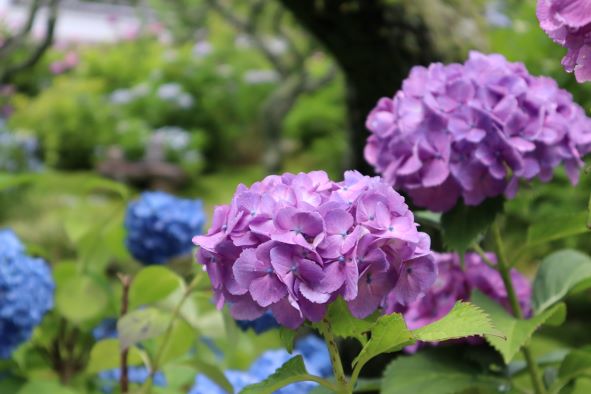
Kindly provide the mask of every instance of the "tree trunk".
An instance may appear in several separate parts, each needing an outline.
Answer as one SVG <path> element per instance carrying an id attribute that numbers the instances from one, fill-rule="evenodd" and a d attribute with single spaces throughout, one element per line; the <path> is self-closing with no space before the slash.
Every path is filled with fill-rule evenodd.
<path id="1" fill-rule="evenodd" d="M 316 0 L 280 0 L 285 7 L 290 10 L 299 22 L 332 53 L 345 75 L 347 91 L 347 109 L 350 132 L 349 141 L 351 152 L 351 167 L 368 174 L 373 172 L 363 156 L 363 151 L 368 134 L 365 125 L 365 120 L 369 112 L 381 97 L 392 96 L 401 86 L 403 80 L 413 65 L 426 65 L 441 58 L 430 39 L 429 31 L 423 20 L 414 13 L 410 16 L 406 9 L 404 0 L 388 4 L 383 0 L 325 0 L 321 2 Z"/>

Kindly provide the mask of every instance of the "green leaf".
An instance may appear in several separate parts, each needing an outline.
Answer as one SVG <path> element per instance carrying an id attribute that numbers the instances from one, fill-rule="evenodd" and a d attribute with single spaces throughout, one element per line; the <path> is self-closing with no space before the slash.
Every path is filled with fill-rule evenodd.
<path id="1" fill-rule="evenodd" d="M 94 345 L 90 353 L 89 361 L 86 370 L 86 374 L 95 374 L 102 371 L 120 367 L 120 347 L 118 339 L 106 339 L 98 342 Z M 143 364 L 142 356 L 139 350 L 134 347 L 130 347 L 128 355 L 128 365 L 134 366 Z"/>
<path id="2" fill-rule="evenodd" d="M 182 284 L 182 279 L 168 268 L 161 266 L 149 266 L 141 270 L 134 278 L 131 285 L 129 294 L 130 308 L 134 309 L 142 305 L 148 305 L 165 299 L 176 290 L 181 288 Z"/>
<path id="3" fill-rule="evenodd" d="M 433 342 L 472 336 L 496 335 L 502 337 L 502 334 L 492 324 L 489 316 L 473 304 L 465 302 L 457 302 L 449 313 L 438 321 L 412 331 L 413 334 L 417 340 Z"/>
<path id="4" fill-rule="evenodd" d="M 509 387 L 507 382 L 500 378 L 494 376 L 481 374 L 479 369 L 474 364 L 463 360 L 453 352 L 445 352 L 449 349 L 428 349 L 409 357 L 400 357 L 390 363 L 385 370 L 380 392 L 384 394 L 407 394 L 411 393 L 430 394 L 451 394 L 462 393 L 471 389 L 479 392 L 505 392 L 506 390 L 500 391 L 499 387 Z"/>
<path id="5" fill-rule="evenodd" d="M 57 382 L 51 381 L 47 381 L 38 380 L 34 381 L 31 381 L 23 386 L 18 392 L 17 394 L 38 394 L 42 393 L 61 394 L 77 394 L 76 391 L 61 385 Z"/>
<path id="6" fill-rule="evenodd" d="M 61 315 L 71 322 L 79 323 L 99 317 L 108 305 L 109 295 L 106 289 L 97 280 L 90 276 L 73 276 L 65 280 L 62 285 L 57 287 L 56 294 L 56 306 Z"/>
<path id="7" fill-rule="evenodd" d="M 527 246 L 533 246 L 560 239 L 578 235 L 589 232 L 589 228 L 587 228 L 586 223 L 588 212 L 579 212 L 581 213 L 562 215 L 557 217 L 545 218 L 530 225 L 527 232 Z"/>
<path id="8" fill-rule="evenodd" d="M 375 324 L 377 315 L 370 316 L 365 319 L 358 319 L 352 316 L 346 303 L 342 298 L 339 298 L 328 307 L 327 318 L 331 325 L 331 332 L 336 336 L 343 338 L 351 337 L 352 338 L 360 338 L 365 333 L 370 331 Z M 362 343 L 364 343 L 366 339 L 362 338 Z"/>
<path id="9" fill-rule="evenodd" d="M 571 351 L 563 360 L 558 371 L 558 378 L 551 387 L 550 392 L 557 393 L 564 387 L 578 378 L 584 376 L 591 377 L 591 347 L 584 347 L 584 348 Z"/>
<path id="10" fill-rule="evenodd" d="M 168 362 L 182 356 L 188 352 L 194 343 L 196 337 L 197 331 L 194 331 L 188 323 L 181 319 L 176 319 L 173 324 L 171 334 L 167 342 L 159 361 L 159 365 L 164 365 Z M 165 337 L 158 338 L 157 347 L 158 349 Z"/>
<path id="11" fill-rule="evenodd" d="M 279 330 L 279 334 L 281 342 L 283 346 L 288 352 L 288 353 L 292 353 L 293 352 L 295 336 L 296 336 L 296 331 L 294 330 L 289 329 L 285 327 L 281 326 Z"/>
<path id="12" fill-rule="evenodd" d="M 481 204 L 477 206 L 469 206 L 459 203 L 451 210 L 445 213 L 441 217 L 441 221 L 443 241 L 448 249 L 456 251 L 462 255 L 469 248 L 472 243 L 476 242 L 481 234 L 485 232 L 494 220 L 497 214 L 502 211 L 504 198 L 492 198 L 486 200 Z"/>
<path id="13" fill-rule="evenodd" d="M 553 253 L 546 257 L 541 264 L 536 275 L 533 286 L 533 306 L 536 313 L 539 313 L 562 299 L 573 289 L 581 290 L 586 287 L 591 287 L 591 258 L 587 255 L 575 250 L 564 249 Z"/>
<path id="14" fill-rule="evenodd" d="M 1 191 L 26 184 L 32 182 L 37 178 L 38 178 L 37 174 L 12 174 L 2 173 L 0 176 L 0 191 Z"/>
<path id="15" fill-rule="evenodd" d="M 476 291 L 472 295 L 471 301 L 482 308 L 490 317 L 495 327 L 503 333 L 506 339 L 488 335 L 486 336 L 486 340 L 501 354 L 506 364 L 510 362 L 521 348 L 530 338 L 539 326 L 543 324 L 556 325 L 561 325 L 566 316 L 566 308 L 563 303 L 557 304 L 541 314 L 533 316 L 530 320 L 520 320 L 508 314 L 502 306 L 481 293 Z"/>
<path id="16" fill-rule="evenodd" d="M 219 386 L 227 392 L 231 394 L 234 392 L 233 386 L 228 380 L 222 370 L 217 367 L 216 365 L 210 364 L 202 360 L 194 358 L 191 363 L 202 373 Z"/>
<path id="17" fill-rule="evenodd" d="M 365 345 L 357 357 L 353 360 L 353 365 L 360 364 L 362 366 L 370 360 L 380 354 L 394 352 L 416 342 L 412 333 L 407 327 L 402 315 L 395 313 L 393 314 L 381 316 L 376 322 L 371 331 L 371 338 Z"/>
<path id="18" fill-rule="evenodd" d="M 280 388 L 297 381 L 307 380 L 305 378 L 307 373 L 302 356 L 299 355 L 292 358 L 285 363 L 271 375 L 266 379 L 261 382 L 247 386 L 239 393 L 244 394 L 271 394 Z"/>
<path id="19" fill-rule="evenodd" d="M 140 310 L 134 311 L 122 317 L 117 323 L 117 329 L 119 337 L 121 349 L 125 349 L 141 341 L 159 336 L 165 331 L 169 321 L 169 317 L 153 307 Z"/>

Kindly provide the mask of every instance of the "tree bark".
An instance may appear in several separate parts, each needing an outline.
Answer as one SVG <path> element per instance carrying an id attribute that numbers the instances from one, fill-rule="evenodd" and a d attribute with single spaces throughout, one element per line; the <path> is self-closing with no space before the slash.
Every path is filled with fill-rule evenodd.
<path id="1" fill-rule="evenodd" d="M 347 108 L 349 127 L 349 144 L 351 151 L 351 167 L 368 174 L 374 172 L 363 157 L 363 151 L 368 134 L 364 124 L 367 115 L 381 97 L 392 96 L 401 86 L 403 80 L 414 65 L 425 65 L 442 58 L 429 36 L 429 30 L 423 20 L 414 13 L 410 16 L 403 1 L 391 2 L 387 5 L 385 0 L 323 0 L 280 0 L 283 5 L 292 12 L 296 19 L 330 51 L 345 74 L 347 93 Z"/>

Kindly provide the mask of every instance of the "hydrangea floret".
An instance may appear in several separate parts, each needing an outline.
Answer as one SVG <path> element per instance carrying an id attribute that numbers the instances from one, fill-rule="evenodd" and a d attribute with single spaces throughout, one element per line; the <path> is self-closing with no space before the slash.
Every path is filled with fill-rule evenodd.
<path id="1" fill-rule="evenodd" d="M 460 256 L 456 253 L 433 253 L 438 271 L 438 276 L 434 284 L 423 296 L 406 306 L 398 305 L 388 312 L 396 312 L 403 313 L 406 323 L 410 329 L 415 329 L 425 326 L 438 320 L 448 314 L 458 300 L 469 301 L 473 291 L 476 289 L 504 307 L 508 313 L 512 313 L 510 302 L 504 283 L 499 272 L 485 263 L 482 257 L 476 253 L 466 253 L 464 257 L 464 266 L 461 265 Z M 527 318 L 531 313 L 531 285 L 528 279 L 515 269 L 511 269 L 510 274 L 514 289 L 522 311 Z M 496 264 L 497 259 L 495 253 L 485 253 L 488 262 Z M 418 344 L 406 348 L 407 351 L 416 351 Z"/>
<path id="2" fill-rule="evenodd" d="M 354 171 L 346 171 L 343 182 L 333 182 L 323 170 L 308 173 L 271 175 L 249 187 L 240 184 L 230 204 L 216 207 L 211 227 L 206 235 L 196 236 L 193 242 L 199 246 L 198 261 L 203 264 L 211 280 L 217 306 L 229 305 L 231 313 L 236 320 L 254 320 L 269 310 L 281 325 L 295 329 L 305 321 L 317 322 L 323 319 L 328 305 L 341 296 L 355 317 L 364 318 L 379 308 L 398 303 L 409 304 L 435 281 L 436 269 L 430 250 L 430 237 L 418 231 L 413 214 L 405 203 L 404 198 L 378 177 L 368 177 Z"/>
<path id="3" fill-rule="evenodd" d="M 502 55 L 471 52 L 468 60 L 463 64 L 432 64 L 428 67 L 415 66 L 401 88 L 393 98 L 382 98 L 368 116 L 366 124 L 371 133 L 365 148 L 365 158 L 388 183 L 408 194 L 416 205 L 440 212 L 450 210 L 461 198 L 466 205 L 478 205 L 488 198 L 504 195 L 511 199 L 518 190 L 520 180 L 550 180 L 556 167 L 563 163 L 572 184 L 576 183 L 583 163 L 582 157 L 591 150 L 591 121 L 567 91 L 560 89 L 552 78 L 531 76 L 523 64 L 508 62 Z"/>
<path id="4" fill-rule="evenodd" d="M 538 0 L 536 12 L 541 27 L 551 39 L 567 49 L 567 53 L 562 60 L 562 64 L 567 72 L 574 72 L 577 82 L 583 82 L 591 80 L 591 3 L 587 0 Z"/>
<path id="5" fill-rule="evenodd" d="M 44 316 L 53 306 L 54 282 L 49 267 L 42 259 L 28 256 L 23 245 L 12 230 L 2 229 L 0 234 L 0 359 L 9 358 L 14 350 L 21 344 L 30 338 L 34 329 L 40 324 Z"/>
<path id="6" fill-rule="evenodd" d="M 138 199 L 130 203 L 127 209 L 125 220 L 125 226 L 127 231 L 126 244 L 129 251 L 134 258 L 144 264 L 162 264 L 175 257 L 190 253 L 193 247 L 191 240 L 192 236 L 201 232 L 202 227 L 205 222 L 205 215 L 201 201 L 180 198 L 160 191 L 142 193 Z"/>

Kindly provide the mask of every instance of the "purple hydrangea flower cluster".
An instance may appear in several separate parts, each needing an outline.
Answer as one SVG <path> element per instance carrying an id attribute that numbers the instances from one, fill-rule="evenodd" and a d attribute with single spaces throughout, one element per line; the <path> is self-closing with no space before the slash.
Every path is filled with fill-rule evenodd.
<path id="1" fill-rule="evenodd" d="M 279 324 L 295 329 L 306 320 L 317 322 L 323 318 L 327 306 L 340 295 L 347 302 L 353 315 L 360 318 L 366 317 L 379 307 L 394 303 L 407 304 L 431 286 L 437 273 L 430 251 L 430 237 L 418 231 L 413 215 L 401 196 L 378 177 L 371 178 L 354 171 L 345 172 L 344 181 L 338 183 L 330 180 L 325 172 L 317 171 L 308 173 L 273 175 L 248 187 L 239 185 L 231 204 L 216 207 L 211 228 L 206 235 L 194 237 L 194 243 L 199 246 L 198 261 L 204 264 L 210 277 L 218 307 L 229 304 L 231 313 L 236 320 L 254 320 L 270 309 Z"/>
<path id="2" fill-rule="evenodd" d="M 478 290 L 503 306 L 508 312 L 512 312 L 508 296 L 499 272 L 485 264 L 480 256 L 475 253 L 466 253 L 464 263 L 464 270 L 461 266 L 459 255 L 455 253 L 433 253 L 438 271 L 438 276 L 433 286 L 421 297 L 407 306 L 396 305 L 387 312 L 398 312 L 403 313 L 407 324 L 410 329 L 416 329 L 431 323 L 444 317 L 453 307 L 458 300 L 468 301 L 473 290 Z M 525 316 L 529 316 L 531 312 L 531 285 L 528 279 L 516 270 L 512 269 L 510 275 L 522 310 Z M 496 263 L 496 255 L 492 253 L 487 253 L 487 258 L 492 262 Z M 416 350 L 416 344 L 406 349 L 411 351 Z"/>
<path id="3" fill-rule="evenodd" d="M 559 88 L 553 79 L 531 76 L 522 63 L 509 63 L 502 55 L 486 55 L 473 51 L 464 64 L 432 64 L 427 68 L 418 66 L 413 68 L 402 89 L 392 99 L 383 97 L 369 115 L 366 125 L 371 132 L 365 150 L 366 160 L 391 184 L 406 191 L 416 205 L 443 212 L 452 208 L 461 197 L 466 205 L 477 205 L 487 198 L 504 194 L 511 199 L 517 191 L 519 179 L 530 180 L 537 178 L 545 182 L 552 178 L 555 167 L 564 164 L 571 182 L 576 183 L 583 163 L 582 156 L 591 150 L 591 121 L 580 106 L 573 102 L 570 93 Z"/>
<path id="4" fill-rule="evenodd" d="M 567 49 L 567 53 L 562 60 L 562 64 L 569 73 L 574 71 L 577 82 L 583 82 L 591 80 L 591 3 L 587 0 L 538 0 L 536 13 L 540 23 L 541 28 L 556 42 Z"/>

